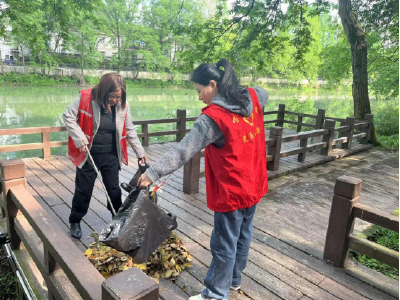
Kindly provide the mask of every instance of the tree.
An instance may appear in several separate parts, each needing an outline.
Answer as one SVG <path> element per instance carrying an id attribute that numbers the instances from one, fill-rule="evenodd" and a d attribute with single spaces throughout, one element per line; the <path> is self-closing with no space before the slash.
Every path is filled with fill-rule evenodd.
<path id="1" fill-rule="evenodd" d="M 80 60 L 81 76 L 80 81 L 84 83 L 84 70 L 90 67 L 97 66 L 102 60 L 102 56 L 97 49 L 97 45 L 99 40 L 100 32 L 97 28 L 99 27 L 99 20 L 91 13 L 87 11 L 79 11 L 76 16 L 75 21 L 75 35 L 73 35 L 70 44 L 73 49 L 78 51 L 80 55 Z"/>
<path id="2" fill-rule="evenodd" d="M 353 76 L 352 92 L 354 103 L 354 117 L 359 120 L 363 120 L 365 114 L 371 114 L 371 111 L 368 88 L 367 49 L 367 44 L 364 31 L 362 29 L 352 9 L 352 5 L 350 0 L 339 0 L 339 13 L 345 34 L 350 45 L 351 53 L 352 70 Z M 375 130 L 373 130 L 371 138 L 373 142 L 377 144 L 378 142 Z"/>
<path id="3" fill-rule="evenodd" d="M 102 28 L 107 35 L 113 38 L 116 44 L 117 52 L 117 63 L 118 73 L 120 72 L 121 68 L 126 61 L 127 55 L 127 51 L 134 43 L 135 39 L 139 39 L 139 33 L 138 29 L 139 27 L 140 15 L 138 9 L 142 3 L 142 0 L 104 0 L 104 6 L 102 18 L 103 27 Z"/>

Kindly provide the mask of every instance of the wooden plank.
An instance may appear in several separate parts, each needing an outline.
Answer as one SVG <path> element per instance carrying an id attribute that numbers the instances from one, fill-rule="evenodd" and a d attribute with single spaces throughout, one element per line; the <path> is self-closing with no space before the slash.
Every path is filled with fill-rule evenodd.
<path id="1" fill-rule="evenodd" d="M 140 138 L 147 137 L 161 136 L 170 135 L 175 135 L 180 132 L 177 130 L 170 130 L 168 131 L 161 131 L 155 132 L 143 133 L 139 133 L 136 135 Z"/>
<path id="2" fill-rule="evenodd" d="M 60 171 L 46 160 L 38 159 L 35 160 L 36 164 L 49 173 L 53 179 L 55 179 L 59 185 L 58 192 L 61 194 L 58 194 L 60 198 L 62 197 L 65 203 L 72 207 L 72 202 L 73 194 L 75 191 L 75 184 Z M 100 228 L 96 225 L 101 225 L 103 228 L 111 219 L 110 214 L 108 210 L 104 210 L 106 203 L 102 204 L 97 200 L 92 197 L 90 207 L 87 214 L 84 218 L 85 222 L 90 225 L 93 229 L 100 230 Z"/>
<path id="3" fill-rule="evenodd" d="M 62 219 L 54 212 L 52 208 L 47 205 L 44 201 L 28 183 L 27 188 L 28 190 L 35 199 L 45 210 L 62 230 L 65 233 L 69 236 L 71 241 L 79 248 L 82 253 L 84 252 L 86 248 L 83 243 L 79 240 L 73 238 L 68 234 L 70 230 L 69 231 L 68 223 L 64 223 Z"/>
<path id="4" fill-rule="evenodd" d="M 399 232 L 399 217 L 393 215 L 381 210 L 376 209 L 360 203 L 359 203 L 354 206 L 353 211 L 354 217 L 361 219 L 366 221 L 383 227 L 396 232 Z"/>
<path id="5" fill-rule="evenodd" d="M 32 134 L 45 133 L 56 132 L 60 132 L 67 131 L 65 126 L 55 126 L 51 127 L 34 127 L 22 128 L 4 129 L 0 129 L 0 136 L 5 135 L 11 135 Z"/>
<path id="6" fill-rule="evenodd" d="M 267 111 L 262 113 L 264 114 L 263 115 L 277 114 L 279 112 L 277 111 Z"/>
<path id="7" fill-rule="evenodd" d="M 336 145 L 340 143 L 347 143 L 349 138 L 347 137 L 342 137 L 340 138 L 334 139 L 332 143 L 332 145 Z"/>
<path id="8" fill-rule="evenodd" d="M 335 127 L 334 132 L 343 132 L 348 131 L 350 130 L 350 126 L 341 126 L 339 127 Z"/>
<path id="9" fill-rule="evenodd" d="M 293 112 L 289 111 L 285 111 L 285 114 L 295 115 L 297 116 L 301 116 L 309 118 L 315 118 L 316 120 L 317 116 L 316 115 L 301 113 Z"/>
<path id="10" fill-rule="evenodd" d="M 295 134 L 291 135 L 287 135 L 282 138 L 282 142 L 284 143 L 294 141 L 308 138 L 318 136 L 326 135 L 328 132 L 328 130 L 324 129 L 318 129 L 316 130 L 302 132 Z"/>
<path id="11" fill-rule="evenodd" d="M 294 149 L 281 151 L 280 156 L 282 158 L 294 155 L 305 152 L 312 151 L 326 147 L 327 142 L 320 142 L 322 143 L 317 143 L 308 145 L 307 147 L 303 147 L 301 148 L 299 147 Z"/>
<path id="12" fill-rule="evenodd" d="M 165 119 L 158 119 L 140 120 L 134 120 L 132 123 L 135 125 L 152 124 L 160 124 L 175 123 L 179 121 L 179 119 L 177 118 L 169 118 Z"/>
<path id="13" fill-rule="evenodd" d="M 28 221 L 40 238 L 47 246 L 56 260 L 83 298 L 94 299 L 101 299 L 101 291 L 100 286 L 104 279 L 100 274 L 69 240 L 60 238 L 65 235 L 51 218 L 35 200 L 25 188 L 21 186 L 17 186 L 10 189 L 12 199 Z"/>
<path id="14" fill-rule="evenodd" d="M 319 299 L 335 299 L 330 297 L 330 295 L 321 290 L 320 290 L 305 280 L 286 269 L 282 269 L 279 265 L 256 252 L 250 249 L 249 262 L 257 263 L 257 265 L 270 273 L 275 276 L 284 280 L 288 284 L 292 286 L 295 285 L 299 288 L 301 292 L 305 292 L 310 294 L 310 295 L 314 293 L 318 294 Z M 201 216 L 197 212 L 196 215 L 197 217 L 175 206 L 163 201 L 159 201 L 159 205 L 179 218 L 179 224 L 183 220 L 189 223 L 196 228 L 209 235 L 211 235 L 212 228 L 207 226 L 203 221 L 197 218 Z M 294 283 L 297 279 L 298 284 Z M 285 278 L 290 278 L 290 282 L 288 279 Z"/>
<path id="15" fill-rule="evenodd" d="M 273 124 L 278 122 L 278 120 L 276 119 L 272 120 L 266 120 L 265 119 L 264 124 Z"/>
<path id="16" fill-rule="evenodd" d="M 385 275 L 367 267 L 356 262 L 348 268 L 344 269 L 344 272 L 348 275 L 355 277 L 369 285 L 375 289 L 380 291 L 386 295 L 385 299 L 399 299 L 399 281 L 391 278 Z M 376 298 L 368 297 L 374 299 Z"/>
<path id="17" fill-rule="evenodd" d="M 362 296 L 356 292 L 344 287 L 340 284 L 336 282 L 329 278 L 326 278 L 318 284 L 318 286 L 331 293 L 341 299 L 352 300 L 365 300 L 369 298 L 367 298 Z"/>
<path id="18" fill-rule="evenodd" d="M 308 254 L 291 245 L 273 237 L 266 233 L 257 229 L 253 230 L 253 237 L 259 237 L 259 240 L 281 253 L 298 261 L 314 270 L 335 281 L 343 286 L 360 294 L 370 299 L 377 299 L 381 300 L 390 299 L 394 300 L 394 299 L 381 291 L 377 290 L 369 285 L 354 277 L 346 276 L 343 269 L 334 268 L 330 265 L 314 256 Z"/>
<path id="19" fill-rule="evenodd" d="M 305 123 L 301 123 L 300 125 L 306 127 L 316 128 L 316 125 L 314 124 Z M 298 125 L 300 124 L 296 121 L 284 120 L 284 123 Z"/>
<path id="20" fill-rule="evenodd" d="M 46 271 L 44 265 L 45 265 L 43 247 L 43 243 L 23 215 L 19 215 L 15 220 L 16 224 L 16 229 L 23 242 L 25 247 L 28 251 L 39 270 L 41 274 L 44 278 L 49 289 L 57 298 L 62 299 L 82 299 L 78 293 L 65 274 L 61 269 L 57 269 L 49 274 Z"/>
<path id="21" fill-rule="evenodd" d="M 353 137 L 353 139 L 359 139 L 367 136 L 367 133 L 357 133 L 359 134 L 354 134 Z"/>
<path id="22" fill-rule="evenodd" d="M 350 234 L 349 239 L 349 247 L 354 250 L 359 252 L 384 263 L 394 268 L 399 269 L 399 252 L 390 249 L 368 240 L 364 238 L 361 238 L 353 234 Z"/>

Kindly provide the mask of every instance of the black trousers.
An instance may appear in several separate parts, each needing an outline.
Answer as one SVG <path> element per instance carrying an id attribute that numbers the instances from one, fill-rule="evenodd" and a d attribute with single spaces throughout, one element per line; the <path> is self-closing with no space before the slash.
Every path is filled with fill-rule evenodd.
<path id="1" fill-rule="evenodd" d="M 69 219 L 69 223 L 78 223 L 86 214 L 88 210 L 95 182 L 97 175 L 88 158 L 88 160 L 81 169 L 77 168 L 76 172 L 75 187 L 75 193 L 72 202 L 72 207 Z M 112 151 L 114 152 L 106 153 L 92 154 L 92 156 L 97 168 L 100 172 L 102 176 L 104 184 L 116 212 L 122 204 L 121 198 L 122 194 L 119 185 L 119 165 L 116 151 Z M 107 209 L 111 212 L 111 208 L 107 201 Z"/>

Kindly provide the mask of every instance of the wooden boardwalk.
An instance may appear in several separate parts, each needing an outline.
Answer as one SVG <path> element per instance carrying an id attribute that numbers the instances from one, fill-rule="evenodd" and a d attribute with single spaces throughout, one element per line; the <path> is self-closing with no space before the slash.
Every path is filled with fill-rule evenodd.
<path id="1" fill-rule="evenodd" d="M 354 143 L 351 152 L 343 150 L 334 150 L 334 157 L 328 157 L 313 153 L 308 153 L 304 164 L 297 163 L 296 157 L 281 159 L 280 170 L 276 172 L 269 172 L 270 179 L 280 177 L 270 182 L 269 193 L 260 201 L 254 221 L 254 231 L 248 264 L 243 276 L 242 292 L 232 292 L 229 299 L 345 299 L 396 299 L 324 262 L 322 256 L 330 209 L 330 203 L 336 178 L 344 174 L 364 179 L 361 203 L 391 212 L 398 208 L 398 153 L 382 152 L 372 150 L 303 171 L 299 170 L 345 155 L 364 150 L 369 146 Z M 177 234 L 183 239 L 193 257 L 193 267 L 182 273 L 175 281 L 160 280 L 160 299 L 183 299 L 202 290 L 204 278 L 211 260 L 209 243 L 213 225 L 213 214 L 206 206 L 205 178 L 200 179 L 200 189 L 198 194 L 188 195 L 182 192 L 183 172 L 181 168 L 170 177 L 159 196 L 159 206 L 177 216 L 178 220 Z M 75 168 L 66 156 L 53 156 L 48 159 L 25 159 L 28 188 L 33 195 L 69 237 L 68 220 L 74 190 Z M 99 182 L 96 181 L 90 208 L 82 223 L 83 236 L 80 241 L 72 239 L 82 251 L 94 240 L 89 235 L 94 231 L 100 232 L 111 220 L 111 216 L 106 207 L 106 198 Z M 150 164 L 158 159 L 167 151 L 173 147 L 175 143 L 153 144 L 146 148 Z M 131 151 L 129 166 L 124 166 L 120 174 L 120 182 L 128 182 L 136 172 L 137 165 L 135 156 Z M 287 176 L 281 176 L 295 171 L 300 171 Z"/>

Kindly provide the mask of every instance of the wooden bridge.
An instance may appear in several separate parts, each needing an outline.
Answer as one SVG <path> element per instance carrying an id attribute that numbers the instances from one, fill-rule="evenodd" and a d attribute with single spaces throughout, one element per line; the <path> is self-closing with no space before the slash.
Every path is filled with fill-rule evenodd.
<path id="1" fill-rule="evenodd" d="M 398 153 L 382 153 L 376 150 L 361 152 L 372 148 L 367 142 L 372 124 L 372 116 L 358 122 L 353 119 L 327 119 L 321 109 L 316 116 L 286 112 L 283 105 L 278 111 L 265 113 L 265 115 L 277 115 L 275 119 L 264 122 L 278 125 L 266 130 L 268 153 L 268 175 L 270 180 L 270 192 L 260 201 L 254 221 L 254 230 L 248 265 L 244 273 L 241 292 L 231 292 L 230 299 L 398 299 L 398 282 L 353 263 L 347 263 L 348 241 L 352 238 L 351 231 L 354 216 L 398 231 L 398 218 L 387 214 L 398 208 Z M 38 299 L 183 299 L 202 290 L 204 278 L 211 260 L 209 243 L 213 225 L 213 214 L 206 206 L 205 182 L 202 170 L 204 166 L 201 152 L 170 177 L 159 196 L 159 206 L 177 216 L 179 225 L 176 232 L 184 241 L 193 257 L 193 266 L 174 280 L 160 280 L 160 287 L 135 267 L 105 281 L 81 253 L 94 240 L 89 235 L 94 231 L 100 232 L 111 220 L 100 183 L 96 182 L 89 211 L 82 222 L 83 238 L 79 241 L 69 237 L 68 220 L 74 190 L 75 168 L 66 156 L 51 156 L 49 148 L 64 145 L 64 141 L 50 142 L 50 133 L 66 130 L 62 127 L 0 130 L 0 135 L 40 133 L 43 137 L 41 143 L 21 145 L 0 146 L 0 152 L 43 148 L 43 158 L 31 158 L 1 162 L 1 204 L 4 218 L 2 228 L 8 227 L 14 255 L 30 286 Z M 178 142 L 189 130 L 186 125 L 196 118 L 186 118 L 185 111 L 178 111 L 175 119 L 136 121 L 142 128 L 141 137 L 150 162 L 154 162 L 177 143 L 149 144 L 149 137 L 174 134 Z M 351 218 L 339 218 L 327 235 L 332 196 L 335 192 L 333 199 L 345 199 L 345 208 L 336 212 Z M 128 182 L 136 172 L 137 165 L 135 155 L 130 151 L 129 166 L 123 166 L 120 175 L 120 182 Z M 156 123 L 177 122 L 176 130 L 150 133 L 147 125 Z M 343 177 L 334 182 L 341 175 L 363 178 L 364 184 L 360 202 L 375 208 L 363 207 L 364 214 L 356 214 L 358 197 L 361 187 L 360 181 Z M 398 266 L 398 254 L 378 252 L 378 258 Z M 295 125 L 299 132 L 281 128 L 286 123 Z M 355 231 L 361 231 L 364 223 L 356 222 Z M 312 127 L 312 131 L 300 132 L 301 126 Z M 315 119 L 315 124 L 303 122 L 303 118 Z M 336 245 L 323 250 L 328 241 Z M 133 277 L 138 283 L 134 286 L 128 284 Z M 371 246 L 365 245 L 360 249 L 368 252 Z M 297 120 L 289 119 L 284 116 L 297 116 Z M 325 258 L 339 267 L 326 262 Z"/>

